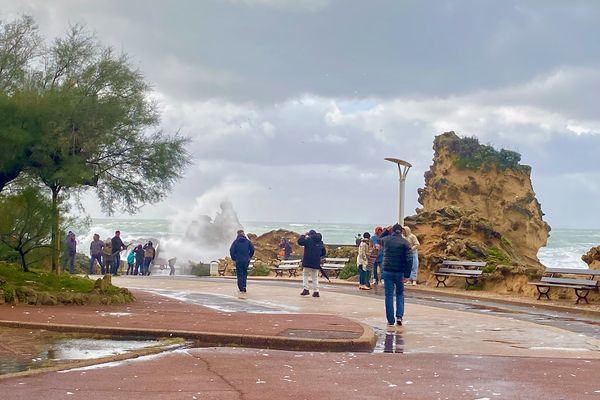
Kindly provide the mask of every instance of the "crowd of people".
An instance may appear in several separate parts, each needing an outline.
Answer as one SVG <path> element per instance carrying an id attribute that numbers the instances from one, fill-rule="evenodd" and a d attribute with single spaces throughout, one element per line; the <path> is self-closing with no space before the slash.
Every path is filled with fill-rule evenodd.
<path id="1" fill-rule="evenodd" d="M 368 231 L 358 236 L 356 243 L 358 247 L 357 265 L 359 273 L 359 290 L 368 290 L 383 281 L 384 286 L 386 318 L 389 326 L 402 325 L 404 313 L 404 284 L 417 285 L 418 261 L 418 248 L 420 244 L 417 238 L 411 231 L 409 227 L 396 224 L 386 228 L 376 227 L 372 236 Z M 324 272 L 321 267 L 321 258 L 326 255 L 326 249 L 320 233 L 310 230 L 299 237 L 297 243 L 304 248 L 301 263 L 303 269 L 302 278 L 302 289 L 301 296 L 308 296 L 312 292 L 312 297 L 320 298 L 319 285 L 319 271 Z M 238 289 L 242 293 L 247 293 L 247 278 L 248 266 L 254 253 L 254 246 L 246 236 L 243 230 L 239 230 L 235 239 L 230 247 L 230 256 L 235 263 Z M 290 243 L 283 237 L 279 245 L 280 251 L 278 255 L 284 259 L 289 259 L 292 251 Z"/>
<path id="2" fill-rule="evenodd" d="M 96 274 L 96 265 L 100 266 L 100 274 L 110 274 L 117 277 L 121 262 L 121 252 L 128 249 L 132 243 L 126 245 L 121 238 L 121 233 L 118 229 L 112 238 L 108 238 L 102 242 L 98 233 L 94 234 L 89 248 L 90 256 L 88 275 L 92 275 Z M 145 245 L 139 244 L 129 251 L 126 257 L 127 266 L 126 275 L 150 275 L 150 267 L 156 256 L 156 251 L 151 241 L 148 241 Z M 77 243 L 75 235 L 72 231 L 68 231 L 66 240 L 67 266 L 71 274 L 75 274 L 75 259 Z"/>

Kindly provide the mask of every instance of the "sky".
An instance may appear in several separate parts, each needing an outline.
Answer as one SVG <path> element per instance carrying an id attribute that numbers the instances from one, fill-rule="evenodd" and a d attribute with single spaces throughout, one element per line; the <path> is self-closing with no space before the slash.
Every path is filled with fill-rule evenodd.
<path id="1" fill-rule="evenodd" d="M 549 224 L 555 228 L 600 228 L 600 101 L 600 1 L 423 0 L 177 0 L 0 0 L 0 20 L 9 21 L 24 13 L 33 16 L 47 39 L 63 35 L 70 24 L 82 23 L 104 43 L 128 54 L 150 83 L 162 114 L 161 129 L 192 137 L 189 149 L 194 162 L 164 201 L 144 207 L 136 218 L 161 218 L 202 213 L 213 215 L 221 201 L 230 200 L 242 221 L 392 223 L 397 219 L 398 171 L 385 157 L 401 158 L 413 164 L 406 181 L 406 215 L 414 214 L 417 204 L 417 189 L 424 186 L 424 175 L 433 161 L 433 137 L 446 131 L 479 138 L 481 143 L 520 152 L 523 164 L 532 165 L 532 184 Z M 93 193 L 83 197 L 83 205 L 92 217 L 103 216 Z"/>

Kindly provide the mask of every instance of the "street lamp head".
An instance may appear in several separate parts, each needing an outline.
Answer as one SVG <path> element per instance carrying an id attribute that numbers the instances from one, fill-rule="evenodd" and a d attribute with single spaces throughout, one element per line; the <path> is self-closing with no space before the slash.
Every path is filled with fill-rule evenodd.
<path id="1" fill-rule="evenodd" d="M 406 161 L 400 159 L 394 158 L 385 158 L 385 160 L 401 165 L 409 168 L 413 166 L 412 165 Z"/>

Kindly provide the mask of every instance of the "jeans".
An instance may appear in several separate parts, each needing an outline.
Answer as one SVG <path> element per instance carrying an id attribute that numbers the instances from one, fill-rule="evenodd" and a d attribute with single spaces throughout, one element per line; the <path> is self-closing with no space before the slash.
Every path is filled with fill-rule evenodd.
<path id="1" fill-rule="evenodd" d="M 384 281 L 385 302 L 386 316 L 389 325 L 396 323 L 396 318 L 402 318 L 404 314 L 404 285 L 402 281 L 403 277 L 404 277 L 402 272 L 382 271 L 382 277 Z M 396 304 L 396 310 L 394 313 L 394 292 L 395 290 Z"/>
<path id="2" fill-rule="evenodd" d="M 364 268 L 364 267 L 360 265 L 358 266 L 359 276 L 359 285 L 363 286 L 366 285 L 367 285 L 367 271 L 362 269 Z"/>
<path id="3" fill-rule="evenodd" d="M 70 274 L 75 274 L 75 270 L 74 263 L 75 259 L 75 255 L 74 253 L 72 254 L 68 254 L 68 260 L 67 258 L 68 266 Z"/>
<path id="4" fill-rule="evenodd" d="M 149 275 L 149 270 L 152 260 L 152 258 L 144 258 L 144 261 L 142 266 L 142 270 L 141 272 L 143 276 Z"/>
<path id="5" fill-rule="evenodd" d="M 378 260 L 374 263 L 373 268 L 373 278 L 375 283 L 379 283 L 379 278 L 378 269 L 379 269 L 381 264 L 379 260 Z"/>
<path id="6" fill-rule="evenodd" d="M 309 288 L 308 278 L 310 274 L 311 278 L 312 288 L 313 292 L 319 292 L 318 271 L 318 269 L 304 267 L 303 270 L 303 289 L 308 290 Z"/>
<path id="7" fill-rule="evenodd" d="M 101 272 L 104 273 L 104 266 L 101 259 L 101 255 L 99 254 L 95 255 L 92 255 L 90 259 L 89 275 L 90 274 L 91 275 L 95 273 L 95 262 L 97 259 L 97 261 L 101 268 Z"/>
<path id="8" fill-rule="evenodd" d="M 118 252 L 112 254 L 111 270 L 111 274 L 114 276 L 116 276 L 119 268 L 120 266 L 120 253 Z"/>
<path id="9" fill-rule="evenodd" d="M 417 250 L 413 250 L 412 255 L 413 259 L 411 272 L 410 277 L 411 281 L 416 281 L 417 279 L 418 269 L 419 265 L 418 254 Z"/>
<path id="10" fill-rule="evenodd" d="M 240 292 L 245 292 L 247 283 L 248 268 L 250 260 L 244 261 L 236 261 L 236 269 L 237 285 Z"/>

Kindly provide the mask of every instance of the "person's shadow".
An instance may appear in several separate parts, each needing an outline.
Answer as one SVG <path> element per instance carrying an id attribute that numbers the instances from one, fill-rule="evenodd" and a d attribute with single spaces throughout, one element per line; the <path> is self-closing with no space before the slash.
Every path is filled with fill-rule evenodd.
<path id="1" fill-rule="evenodd" d="M 387 332 L 385 337 L 384 344 L 384 348 L 383 353 L 403 353 L 403 349 L 404 343 L 401 333 L 397 332 Z"/>

